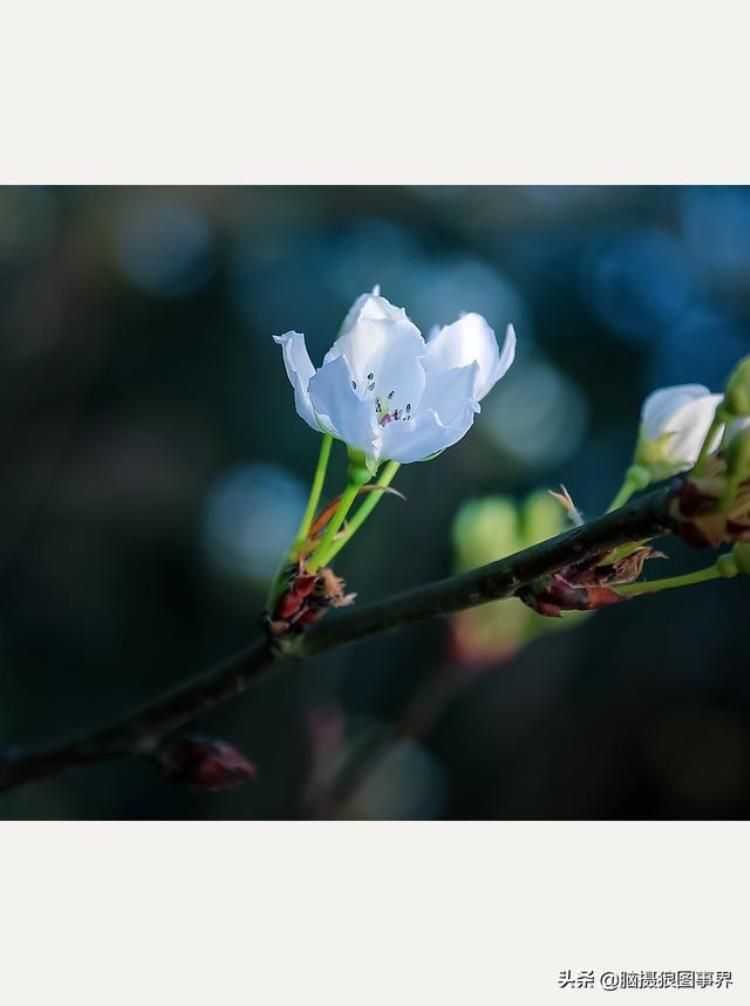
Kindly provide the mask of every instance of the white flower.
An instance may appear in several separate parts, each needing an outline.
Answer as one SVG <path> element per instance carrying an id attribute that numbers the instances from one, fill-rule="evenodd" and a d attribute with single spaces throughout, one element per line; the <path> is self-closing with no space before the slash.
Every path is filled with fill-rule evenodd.
<path id="1" fill-rule="evenodd" d="M 337 339 L 317 371 L 310 359 L 303 334 L 291 331 L 273 338 L 282 346 L 286 371 L 294 390 L 297 413 L 313 428 L 341 439 L 377 463 L 386 458 L 404 463 L 427 459 L 459 441 L 471 426 L 481 400 L 512 365 L 517 337 L 509 325 L 500 351 L 493 331 L 481 315 L 467 313 L 451 325 L 433 331 L 426 343 L 403 309 L 391 305 L 376 289 L 359 297 L 349 311 Z"/>
<path id="2" fill-rule="evenodd" d="M 662 479 L 690 468 L 695 464 L 717 408 L 723 399 L 721 394 L 712 394 L 705 386 L 689 384 L 669 387 L 655 391 L 646 398 L 642 407 L 639 440 L 636 452 L 636 463 L 648 469 L 653 479 Z M 723 431 L 719 427 L 710 447 L 711 451 L 717 450 Z"/>

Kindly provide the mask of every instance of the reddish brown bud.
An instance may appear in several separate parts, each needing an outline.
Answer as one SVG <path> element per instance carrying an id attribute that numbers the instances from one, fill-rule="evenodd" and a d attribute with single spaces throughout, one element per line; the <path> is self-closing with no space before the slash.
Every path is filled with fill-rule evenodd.
<path id="1" fill-rule="evenodd" d="M 588 590 L 588 608 L 592 610 L 604 607 L 627 600 L 627 598 L 620 595 L 607 587 L 590 587 Z"/>
<path id="2" fill-rule="evenodd" d="M 293 587 L 295 594 L 300 598 L 305 598 L 311 594 L 315 587 L 317 577 L 313 574 L 302 574 L 295 577 Z"/>
<path id="3" fill-rule="evenodd" d="M 345 582 L 329 568 L 322 568 L 315 574 L 304 573 L 301 566 L 290 568 L 287 586 L 278 597 L 270 614 L 266 618 L 265 624 L 270 634 L 275 640 L 300 634 L 306 627 L 319 619 L 328 608 L 346 606 L 353 602 L 357 595 L 344 593 Z"/>
<path id="4" fill-rule="evenodd" d="M 289 620 L 300 611 L 303 605 L 303 598 L 299 597 L 294 591 L 289 590 L 278 599 L 274 612 L 275 618 L 279 620 Z"/>
<path id="5" fill-rule="evenodd" d="M 527 605 L 540 614 L 550 617 L 561 617 L 562 611 L 571 610 L 583 610 L 585 606 L 586 588 L 572 586 L 560 573 L 541 578 L 528 586 L 517 595 Z"/>
<path id="6" fill-rule="evenodd" d="M 669 513 L 673 530 L 689 543 L 695 546 L 716 548 L 723 544 L 747 540 L 750 535 L 750 484 L 744 481 L 734 486 L 726 476 L 723 458 L 715 459 L 711 477 L 696 479 L 687 478 L 671 502 Z"/>
<path id="7" fill-rule="evenodd" d="M 534 582 L 518 593 L 518 597 L 528 606 L 540 614 L 550 617 L 561 617 L 562 612 L 576 610 L 582 611 L 593 610 L 627 600 L 606 586 L 574 586 L 566 579 L 562 571 Z"/>
<path id="8" fill-rule="evenodd" d="M 664 554 L 656 551 L 649 546 L 635 546 L 631 545 L 601 553 L 586 562 L 567 567 L 561 572 L 568 582 L 576 586 L 600 586 L 633 583 L 641 574 L 646 559 L 665 558 Z"/>
<path id="9" fill-rule="evenodd" d="M 157 763 L 168 778 L 200 792 L 217 792 L 254 779 L 258 770 L 237 747 L 223 740 L 197 735 L 179 737 L 166 738 L 154 756 Z"/>

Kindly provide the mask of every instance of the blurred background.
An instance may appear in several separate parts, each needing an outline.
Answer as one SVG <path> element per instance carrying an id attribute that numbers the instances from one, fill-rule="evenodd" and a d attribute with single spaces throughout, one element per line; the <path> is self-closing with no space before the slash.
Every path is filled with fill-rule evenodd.
<path id="1" fill-rule="evenodd" d="M 425 331 L 467 309 L 483 313 L 500 334 L 511 320 L 520 338 L 517 363 L 488 399 L 467 439 L 431 463 L 406 466 L 395 481 L 409 501 L 386 497 L 336 566 L 363 603 L 486 560 L 558 531 L 561 517 L 544 490 L 565 483 L 585 515 L 600 512 L 615 493 L 630 458 L 642 398 L 657 385 L 699 381 L 718 391 L 736 359 L 750 350 L 750 190 L 742 188 L 483 187 L 325 188 L 105 188 L 0 188 L 0 747 L 43 743 L 106 721 L 240 648 L 256 636 L 267 583 L 300 518 L 318 450 L 317 436 L 296 416 L 274 333 L 302 330 L 318 363 L 355 296 L 376 284 Z M 225 793 L 196 793 L 167 781 L 148 763 L 130 760 L 80 770 L 0 797 L 3 818 L 729 818 L 750 816 L 750 683 L 747 628 L 750 581 L 708 584 L 558 623 L 542 620 L 513 600 L 454 619 L 411 627 L 306 662 L 203 718 L 198 729 L 237 744 L 258 769 L 255 780 Z M 706 559 L 669 540 L 671 569 L 685 571 Z M 344 465 L 337 451 L 328 495 L 339 491 Z"/>

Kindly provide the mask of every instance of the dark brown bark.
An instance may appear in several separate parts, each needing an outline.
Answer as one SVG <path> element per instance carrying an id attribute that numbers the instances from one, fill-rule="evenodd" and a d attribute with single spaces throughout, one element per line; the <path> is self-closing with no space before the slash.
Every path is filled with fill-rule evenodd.
<path id="1" fill-rule="evenodd" d="M 296 655 L 280 655 L 265 639 L 258 642 L 113 723 L 76 738 L 33 751 L 7 751 L 0 761 L 0 790 L 5 790 L 76 767 L 121 757 L 153 754 L 162 738 L 189 723 L 218 704 L 247 690 L 257 680 L 291 662 L 418 620 L 441 616 L 512 595 L 535 579 L 629 541 L 647 540 L 668 530 L 668 505 L 678 483 L 671 481 L 612 512 L 509 557 L 471 571 L 398 594 L 390 599 L 328 616 L 298 640 Z"/>

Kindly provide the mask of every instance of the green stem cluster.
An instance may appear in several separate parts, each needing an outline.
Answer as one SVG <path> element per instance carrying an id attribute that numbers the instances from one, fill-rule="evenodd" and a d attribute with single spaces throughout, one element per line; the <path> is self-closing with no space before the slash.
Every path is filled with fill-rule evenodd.
<path id="1" fill-rule="evenodd" d="M 309 573 L 314 573 L 328 562 L 333 549 L 336 545 L 335 538 L 355 500 L 363 483 L 358 482 L 350 477 L 346 487 L 340 498 L 337 509 L 328 523 L 320 543 L 310 557 L 306 564 Z"/>
<path id="2" fill-rule="evenodd" d="M 384 494 L 373 490 L 367 496 L 344 530 L 333 544 L 326 557 L 327 562 L 332 560 L 362 526 Z M 382 487 L 384 491 L 389 486 L 400 467 L 399 462 L 391 461 L 385 465 L 373 487 Z"/>
<path id="3" fill-rule="evenodd" d="M 308 500 L 299 526 L 293 544 L 284 556 L 270 586 L 267 598 L 267 609 L 271 609 L 281 591 L 284 571 L 297 557 L 305 543 L 311 526 L 318 508 L 330 457 L 333 439 L 331 435 L 325 434 L 322 438 L 319 454 Z"/>
<path id="4" fill-rule="evenodd" d="M 385 492 L 371 491 L 349 522 L 344 528 L 344 523 L 362 487 L 370 482 L 372 476 L 370 471 L 362 465 L 351 462 L 348 467 L 346 487 L 341 495 L 337 508 L 326 526 L 322 538 L 306 562 L 307 572 L 314 573 L 331 561 L 351 539 L 368 518 Z M 331 453 L 333 437 L 324 434 L 308 501 L 293 544 L 286 554 L 269 593 L 268 603 L 270 607 L 280 592 L 283 570 L 302 553 L 308 543 L 310 530 L 319 507 Z M 399 468 L 398 462 L 390 461 L 384 467 L 373 487 L 382 487 L 383 491 L 389 486 Z"/>
<path id="5" fill-rule="evenodd" d="M 325 434 L 322 439 L 319 455 L 309 497 L 303 517 L 295 538 L 293 549 L 296 550 L 304 544 L 317 511 L 324 483 L 330 456 L 333 439 L 331 435 Z"/>

